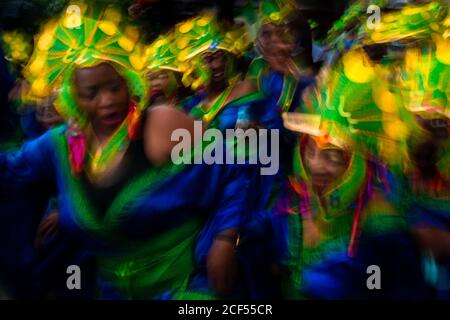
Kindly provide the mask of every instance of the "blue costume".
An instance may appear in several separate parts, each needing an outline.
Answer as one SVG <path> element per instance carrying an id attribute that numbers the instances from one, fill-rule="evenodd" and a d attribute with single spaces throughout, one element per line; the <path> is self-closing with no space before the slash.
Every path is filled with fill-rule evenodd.
<path id="1" fill-rule="evenodd" d="M 205 258 L 216 234 L 230 228 L 239 228 L 244 216 L 249 212 L 247 198 L 249 166 L 213 165 L 196 165 L 176 166 L 170 165 L 157 169 L 149 164 L 121 185 L 105 212 L 99 211 L 103 200 L 86 193 L 88 186 L 82 176 L 72 176 L 69 163 L 65 127 L 59 127 L 28 143 L 17 153 L 0 155 L 0 190 L 2 194 L 19 193 L 25 187 L 34 186 L 42 189 L 46 186 L 56 187 L 58 195 L 61 230 L 79 241 L 87 251 L 97 258 L 98 276 L 98 296 L 104 298 L 139 298 L 143 299 L 185 297 L 184 293 L 189 292 L 189 278 L 196 274 L 205 276 Z M 208 180 L 208 189 L 201 186 Z M 203 293 L 208 294 L 208 289 L 204 288 Z"/>

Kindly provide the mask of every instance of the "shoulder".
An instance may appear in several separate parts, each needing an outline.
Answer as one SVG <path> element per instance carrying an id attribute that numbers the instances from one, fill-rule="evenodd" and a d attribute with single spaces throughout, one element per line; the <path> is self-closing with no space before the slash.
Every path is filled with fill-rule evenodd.
<path id="1" fill-rule="evenodd" d="M 250 76 L 254 76 L 261 72 L 267 67 L 267 63 L 265 61 L 262 57 L 257 57 L 259 58 L 255 58 L 251 63 L 249 67 L 248 75 Z"/>
<path id="2" fill-rule="evenodd" d="M 248 71 L 246 76 L 246 80 L 247 80 L 259 86 L 259 85 L 261 74 L 267 70 L 267 64 L 263 58 L 259 57 L 260 58 L 255 58 L 251 63 L 248 69 Z"/>

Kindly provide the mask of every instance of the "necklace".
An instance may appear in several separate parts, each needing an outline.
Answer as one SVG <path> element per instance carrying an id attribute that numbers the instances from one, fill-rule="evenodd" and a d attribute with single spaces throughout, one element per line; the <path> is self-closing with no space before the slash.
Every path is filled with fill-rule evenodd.
<path id="1" fill-rule="evenodd" d="M 100 143 L 91 126 L 88 127 L 88 135 L 91 141 L 97 141 L 88 149 L 87 156 L 87 174 L 95 180 L 104 175 L 108 171 L 113 168 L 122 157 L 128 148 L 130 141 L 130 131 L 137 123 L 139 119 L 136 115 L 136 108 L 132 107 L 126 118 L 111 136 L 104 143 Z M 95 151 L 92 152 L 92 146 Z"/>

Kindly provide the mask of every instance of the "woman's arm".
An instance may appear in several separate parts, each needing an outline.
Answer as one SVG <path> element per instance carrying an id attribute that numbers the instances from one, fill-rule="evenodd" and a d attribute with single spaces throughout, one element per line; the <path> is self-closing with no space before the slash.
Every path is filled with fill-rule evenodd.
<path id="1" fill-rule="evenodd" d="M 0 194 L 6 195 L 11 194 L 15 194 L 21 191 L 26 187 L 33 185 L 38 185 L 41 187 L 50 187 L 54 183 L 53 179 L 54 175 L 54 162 L 52 157 L 53 147 L 51 139 L 51 133 L 49 132 L 42 136 L 23 145 L 21 149 L 14 152 L 0 153 Z"/>

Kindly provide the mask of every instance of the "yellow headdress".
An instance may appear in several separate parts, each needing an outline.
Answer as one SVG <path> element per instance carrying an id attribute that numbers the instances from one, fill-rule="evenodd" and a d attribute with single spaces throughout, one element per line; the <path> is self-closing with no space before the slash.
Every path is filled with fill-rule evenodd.
<path id="1" fill-rule="evenodd" d="M 12 32 L 7 32 L 3 34 L 2 40 L 5 53 L 8 59 L 15 63 L 21 64 L 27 62 L 31 54 L 32 48 L 32 38 L 22 32 L 16 31 L 10 31 Z"/>
<path id="2" fill-rule="evenodd" d="M 110 62 L 126 78 L 132 96 L 144 97 L 144 83 L 138 73 L 145 65 L 141 53 L 142 49 L 138 42 L 139 38 L 139 32 L 137 28 L 126 23 L 125 18 L 118 9 L 113 6 L 101 6 L 93 4 L 88 4 L 84 1 L 74 1 L 67 6 L 62 17 L 51 21 L 46 24 L 35 40 L 35 49 L 31 59 L 24 73 L 31 86 L 30 94 L 37 98 L 47 96 L 54 88 L 62 88 L 57 103 L 60 112 L 65 118 L 81 117 L 74 102 L 70 88 L 72 80 L 72 73 L 76 68 L 93 66 L 103 62 Z"/>
<path id="3" fill-rule="evenodd" d="M 289 16 L 293 14 L 296 9 L 295 1 L 289 0 L 263 0 L 260 5 L 258 14 L 259 18 L 259 24 L 261 25 L 269 23 L 279 24 L 284 23 Z"/>
<path id="4" fill-rule="evenodd" d="M 386 86 L 380 84 L 380 79 L 377 79 L 374 66 L 362 49 L 354 49 L 345 54 L 337 65 L 323 75 L 315 88 L 305 92 L 304 97 L 305 102 L 304 110 L 310 114 L 300 113 L 287 113 L 284 117 L 284 125 L 290 130 L 315 136 L 323 141 L 345 149 L 356 150 L 373 155 L 377 155 L 380 144 L 390 143 L 395 144 L 405 136 L 405 128 L 400 124 L 398 110 L 401 102 L 386 90 Z M 385 117 L 385 103 L 392 104 L 389 117 Z"/>
<path id="5" fill-rule="evenodd" d="M 214 52 L 219 50 L 223 50 L 235 56 L 239 56 L 245 53 L 250 44 L 250 40 L 249 33 L 245 25 L 234 27 L 225 32 L 217 22 L 211 12 L 191 19 L 177 25 L 175 30 L 176 40 L 176 45 L 179 51 L 178 56 L 180 71 L 184 72 L 183 81 L 184 85 L 191 85 L 194 89 L 208 81 L 209 75 L 203 67 L 200 55 L 205 52 Z M 194 70 L 197 72 L 194 76 Z"/>
<path id="6" fill-rule="evenodd" d="M 390 12 L 382 13 L 379 26 L 371 29 L 367 24 L 363 24 L 361 31 L 363 34 L 363 44 L 367 45 L 409 40 L 431 39 L 431 33 L 443 33 L 443 22 L 448 21 L 448 4 L 441 3 L 438 1 L 433 1 L 426 4 L 411 4 L 404 7 L 400 10 Z"/>
<path id="7" fill-rule="evenodd" d="M 145 48 L 145 54 L 146 68 L 151 71 L 161 69 L 171 70 L 173 71 L 180 72 L 179 65 L 179 61 L 177 60 L 177 56 L 180 50 L 177 46 L 175 35 L 174 33 L 168 33 L 168 34 L 159 36 L 156 40 Z"/>
<path id="8" fill-rule="evenodd" d="M 405 55 L 404 67 L 402 81 L 400 85 L 401 94 L 404 100 L 404 107 L 409 111 L 420 115 L 425 118 L 440 117 L 450 118 L 450 109 L 448 105 L 450 90 L 449 84 L 450 70 L 450 37 L 445 39 L 436 34 L 432 36 L 435 42 L 435 48 L 412 48 L 408 50 Z"/>

